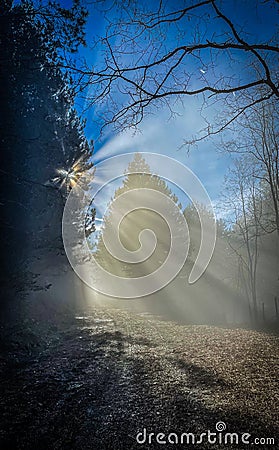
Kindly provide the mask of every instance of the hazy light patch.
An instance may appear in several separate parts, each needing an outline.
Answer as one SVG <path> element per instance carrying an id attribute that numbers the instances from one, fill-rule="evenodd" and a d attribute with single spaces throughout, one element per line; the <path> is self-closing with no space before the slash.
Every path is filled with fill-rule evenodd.
<path id="1" fill-rule="evenodd" d="M 186 147 L 181 146 L 185 140 L 189 139 L 205 126 L 199 111 L 201 106 L 200 100 L 195 99 L 187 99 L 184 105 L 178 109 L 178 114 L 174 117 L 170 118 L 167 109 L 159 111 L 157 115 L 150 115 L 146 117 L 140 125 L 138 131 L 127 130 L 115 136 L 107 134 L 107 141 L 97 149 L 92 159 L 96 163 L 106 158 L 124 153 L 141 152 L 139 153 L 150 152 L 167 155 L 186 165 L 201 179 L 211 197 L 217 198 L 221 189 L 228 161 L 229 156 L 219 152 L 214 144 L 214 139 L 202 142 L 188 153 Z M 179 192 L 174 189 L 174 193 L 180 198 Z"/>

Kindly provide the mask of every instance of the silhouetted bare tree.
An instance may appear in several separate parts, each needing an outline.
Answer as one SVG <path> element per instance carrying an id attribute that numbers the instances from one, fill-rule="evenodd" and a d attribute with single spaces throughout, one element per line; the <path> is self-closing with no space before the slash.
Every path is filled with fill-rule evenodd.
<path id="1" fill-rule="evenodd" d="M 276 231 L 279 238 L 279 113 L 277 100 L 272 99 L 267 102 L 255 105 L 248 111 L 243 114 L 242 120 L 237 122 L 237 133 L 233 135 L 233 139 L 223 142 L 222 146 L 228 151 L 237 155 L 250 155 L 250 163 L 254 165 L 254 170 L 253 175 L 256 179 L 261 181 L 261 187 L 266 196 L 265 214 L 263 214 L 261 224 L 263 231 L 270 233 Z"/>
<path id="2" fill-rule="evenodd" d="M 258 315 L 257 282 L 257 270 L 259 258 L 259 242 L 262 230 L 260 226 L 263 212 L 263 203 L 262 192 L 258 181 L 255 175 L 256 169 L 247 156 L 238 159 L 234 161 L 234 166 L 230 171 L 229 175 L 226 180 L 224 197 L 231 223 L 231 234 L 229 239 L 229 243 L 231 248 L 237 257 L 241 285 L 246 289 L 247 297 L 250 301 L 249 305 L 255 319 Z"/>
<path id="3" fill-rule="evenodd" d="M 142 2 L 129 0 L 108 2 L 104 1 L 96 2 L 103 5 L 108 22 L 105 34 L 100 41 L 103 53 L 102 64 L 91 67 L 89 63 L 80 68 L 82 90 L 90 86 L 89 98 L 92 104 L 100 102 L 106 107 L 101 109 L 107 123 L 113 123 L 118 128 L 137 126 L 142 120 L 145 113 L 156 107 L 166 106 L 175 114 L 177 101 L 187 97 L 202 96 L 204 107 L 221 101 L 223 105 L 230 105 L 230 115 L 225 114 L 210 121 L 209 116 L 205 116 L 206 124 L 202 132 L 185 143 L 190 144 L 223 130 L 254 105 L 262 104 L 271 98 L 279 99 L 278 60 L 279 51 L 276 25 L 270 25 L 268 36 L 261 35 L 257 37 L 249 32 L 249 25 L 256 26 L 254 12 L 264 20 L 264 14 L 268 11 L 274 15 L 278 14 L 278 0 L 260 1 L 250 1 L 251 13 L 245 19 L 237 14 L 237 7 L 241 8 L 243 4 L 234 4 L 234 11 L 231 3 L 219 0 L 187 1 L 177 8 L 177 2 Z M 238 101 L 234 102 L 236 96 Z"/>

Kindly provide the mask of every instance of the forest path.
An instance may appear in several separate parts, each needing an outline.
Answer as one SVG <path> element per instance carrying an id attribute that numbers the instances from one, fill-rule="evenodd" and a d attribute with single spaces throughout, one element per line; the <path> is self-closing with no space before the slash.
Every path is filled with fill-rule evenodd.
<path id="1" fill-rule="evenodd" d="M 234 448 L 241 449 L 249 446 L 240 444 L 234 446 L 203 443 L 199 445 L 156 444 L 154 435 L 149 445 L 147 436 L 144 444 L 137 443 L 136 436 L 146 428 L 147 433 L 194 433 L 197 437 L 208 430 L 215 432 L 217 421 L 225 422 L 228 432 L 249 433 L 254 437 L 278 437 L 278 350 L 279 337 L 273 335 L 240 329 L 236 330 L 206 326 L 182 326 L 114 309 L 108 309 L 94 306 L 80 312 L 63 324 L 55 341 L 48 348 L 25 364 L 14 369 L 1 382 L 1 389 L 5 389 L 5 396 L 1 397 L 0 407 L 4 412 L 0 434 L 3 443 L 14 449 L 72 449 L 129 450 L 143 448 Z M 259 444 L 256 448 L 277 448 Z"/>

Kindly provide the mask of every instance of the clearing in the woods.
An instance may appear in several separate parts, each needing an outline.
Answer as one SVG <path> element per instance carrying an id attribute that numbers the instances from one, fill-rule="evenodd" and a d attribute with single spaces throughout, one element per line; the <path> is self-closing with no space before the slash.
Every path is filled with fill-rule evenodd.
<path id="1" fill-rule="evenodd" d="M 3 357 L 1 388 L 6 392 L 5 397 L 1 396 L 1 409 L 4 413 L 1 423 L 1 441 L 12 449 L 74 449 L 127 450 L 143 448 L 250 448 L 247 444 L 209 443 L 181 445 L 174 441 L 184 433 L 193 433 L 196 437 L 208 430 L 216 433 L 216 423 L 224 422 L 228 433 L 249 433 L 251 442 L 258 438 L 275 438 L 275 445 L 258 444 L 256 448 L 275 448 L 278 437 L 278 335 L 243 329 L 232 329 L 209 326 L 186 326 L 158 320 L 149 316 L 94 306 L 62 321 L 58 321 L 45 346 L 35 351 L 19 352 L 20 343 L 15 342 Z M 174 443 L 161 444 L 156 441 L 157 433 L 163 433 Z"/>

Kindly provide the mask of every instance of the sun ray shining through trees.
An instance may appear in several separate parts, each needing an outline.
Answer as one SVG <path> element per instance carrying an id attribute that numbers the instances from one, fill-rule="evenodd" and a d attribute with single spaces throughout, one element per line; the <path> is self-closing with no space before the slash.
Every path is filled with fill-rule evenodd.
<path id="1" fill-rule="evenodd" d="M 1 250 L 0 359 L 0 448 L 18 450 L 136 450 L 140 448 L 195 448 L 223 450 L 230 448 L 278 448 L 279 244 L 279 145 L 278 0 L 1 0 L 0 5 L 0 168 Z M 191 277 L 195 268 L 200 277 Z"/>

